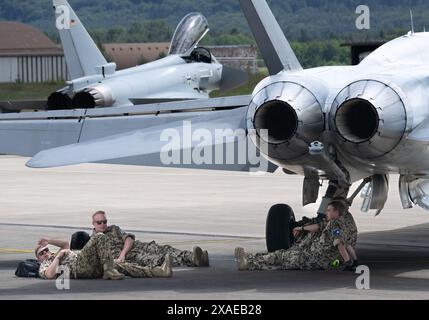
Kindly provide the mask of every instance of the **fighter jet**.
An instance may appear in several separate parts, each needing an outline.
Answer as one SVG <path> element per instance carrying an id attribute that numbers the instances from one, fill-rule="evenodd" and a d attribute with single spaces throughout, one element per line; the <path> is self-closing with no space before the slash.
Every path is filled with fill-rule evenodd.
<path id="1" fill-rule="evenodd" d="M 338 196 L 348 197 L 350 203 L 361 191 L 364 198 L 363 210 L 376 210 L 380 214 L 388 198 L 389 174 L 400 174 L 399 194 L 405 210 L 417 205 L 429 211 L 429 89 L 427 57 L 429 53 L 429 34 L 412 32 L 386 44 L 368 56 L 357 66 L 320 67 L 304 70 L 266 2 L 262 0 L 241 0 L 240 2 L 269 69 L 270 76 L 259 83 L 250 96 L 194 101 L 190 103 L 178 102 L 130 108 L 118 108 L 51 112 L 23 115 L 0 115 L 0 153 L 34 157 L 26 165 L 35 168 L 45 168 L 91 162 L 98 162 L 143 165 L 158 165 L 166 144 L 170 144 L 170 151 L 200 150 L 201 134 L 192 140 L 192 130 L 203 130 L 208 135 L 219 129 L 230 130 L 224 139 L 203 139 L 202 147 L 213 146 L 216 152 L 218 145 L 235 145 L 246 139 L 273 165 L 266 167 L 270 172 L 279 166 L 286 174 L 303 175 L 303 206 L 319 201 L 320 181 L 329 181 L 329 187 L 322 199 L 318 213 L 323 214 L 329 201 Z M 267 222 L 267 246 L 270 251 L 282 248 L 289 240 L 288 227 L 291 215 L 291 208 L 274 206 L 270 211 Z M 204 166 L 194 163 L 190 167 L 241 170 L 249 170 L 249 166 Z M 165 130 L 172 130 L 177 139 L 188 142 L 183 144 L 164 139 Z M 351 185 L 361 181 L 360 186 L 351 195 Z M 231 134 L 235 131 L 245 132 L 244 136 Z M 248 156 L 246 160 L 250 164 L 252 157 Z"/>
<path id="2" fill-rule="evenodd" d="M 248 74 L 222 66 L 208 50 L 202 47 L 197 47 L 199 43 L 209 31 L 208 23 L 205 17 L 199 13 L 190 13 L 180 22 L 174 34 L 169 50 L 168 56 L 160 60 L 124 70 L 116 71 L 116 63 L 108 63 L 86 30 L 76 14 L 66 0 L 52 0 L 56 15 L 56 26 L 59 32 L 70 77 L 66 87 L 50 95 L 47 103 L 49 111 L 67 108 L 93 108 L 114 107 L 157 102 L 208 98 L 210 93 L 214 90 L 226 90 L 246 82 Z"/>

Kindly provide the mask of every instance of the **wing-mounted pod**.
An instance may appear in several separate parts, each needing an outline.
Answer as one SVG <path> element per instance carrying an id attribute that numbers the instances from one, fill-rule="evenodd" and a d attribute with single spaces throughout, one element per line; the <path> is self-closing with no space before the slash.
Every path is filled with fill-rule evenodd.
<path id="1" fill-rule="evenodd" d="M 399 145 L 410 126 L 410 112 L 408 112 L 406 104 L 399 93 L 392 87 L 380 81 L 372 80 L 363 80 L 352 83 L 341 91 L 336 98 L 333 103 L 330 114 L 330 125 L 334 132 L 341 149 L 354 156 L 365 159 L 373 159 L 382 158 L 390 153 Z"/>
<path id="2" fill-rule="evenodd" d="M 254 95 L 249 107 L 247 119 L 249 132 L 256 132 L 256 135 L 252 135 L 255 144 L 261 149 L 261 141 L 268 144 L 268 152 L 270 158 L 279 162 L 296 159 L 309 153 L 309 144 L 314 141 L 320 139 L 324 129 L 324 117 L 321 100 L 312 92 L 316 92 L 321 96 L 326 97 L 327 93 L 323 87 L 314 84 L 309 81 L 305 84 L 291 81 L 278 81 L 267 85 L 260 90 Z M 268 130 L 268 135 L 265 134 L 263 130 Z"/>

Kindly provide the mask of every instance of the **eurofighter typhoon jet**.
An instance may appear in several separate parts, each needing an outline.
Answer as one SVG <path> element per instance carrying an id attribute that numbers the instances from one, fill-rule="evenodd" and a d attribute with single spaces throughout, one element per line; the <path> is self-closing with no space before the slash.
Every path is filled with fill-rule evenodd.
<path id="1" fill-rule="evenodd" d="M 329 181 L 329 187 L 321 202 L 318 214 L 323 214 L 329 200 L 339 196 L 348 197 L 351 202 L 361 190 L 365 199 L 363 209 L 382 211 L 388 198 L 389 174 L 400 174 L 400 197 L 405 210 L 417 205 L 429 211 L 429 67 L 427 61 L 429 54 L 429 33 L 410 33 L 386 44 L 368 56 L 357 66 L 321 67 L 304 71 L 265 0 L 239 0 L 258 43 L 271 75 L 258 84 L 250 96 L 168 103 L 121 108 L 48 112 L 0 116 L 0 153 L 34 157 L 26 165 L 35 168 L 46 168 L 90 162 L 117 163 L 139 165 L 159 165 L 166 142 L 161 135 L 164 130 L 173 130 L 178 140 L 189 138 L 194 130 L 204 130 L 207 135 L 219 129 L 244 132 L 244 135 L 227 134 L 223 139 L 203 139 L 203 146 L 235 145 L 246 139 L 270 162 L 266 169 L 271 172 L 278 167 L 288 174 L 298 174 L 304 177 L 303 192 L 303 205 L 318 202 L 320 181 Z M 279 211 L 276 205 L 270 212 L 267 222 L 267 244 L 270 251 L 281 248 L 289 236 L 287 230 L 289 210 Z M 250 152 L 242 165 L 228 166 L 204 166 L 194 163 L 190 167 L 210 169 L 248 170 L 253 159 Z M 201 138 L 183 143 L 176 143 L 170 150 L 179 150 L 184 153 L 200 148 Z M 361 181 L 360 187 L 350 195 L 351 184 Z"/>
<path id="2" fill-rule="evenodd" d="M 208 98 L 211 91 L 220 89 L 226 90 L 247 81 L 247 75 L 243 72 L 222 66 L 208 50 L 197 46 L 209 30 L 208 23 L 205 17 L 198 13 L 192 13 L 188 15 L 179 23 L 171 43 L 168 56 L 160 60 L 124 70 L 116 71 L 116 63 L 108 63 L 69 4 L 66 0 L 53 0 L 53 4 L 56 14 L 56 26 L 59 32 L 70 77 L 67 87 L 50 95 L 47 105 L 49 110 L 57 110 L 67 108 L 96 108 L 126 106 L 152 102 L 184 100 Z"/>

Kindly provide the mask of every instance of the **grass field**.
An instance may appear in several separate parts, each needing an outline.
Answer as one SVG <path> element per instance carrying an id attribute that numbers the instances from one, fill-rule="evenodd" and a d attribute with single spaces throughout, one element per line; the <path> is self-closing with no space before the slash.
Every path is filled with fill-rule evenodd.
<path id="1" fill-rule="evenodd" d="M 227 92 L 219 93 L 221 92 L 213 92 L 211 95 L 213 98 L 225 96 L 246 95 L 251 94 L 253 91 L 256 85 L 263 79 L 268 76 L 268 72 L 264 72 L 262 73 L 257 74 L 253 75 L 250 75 L 249 80 L 249 82 L 245 85 Z"/>
<path id="2" fill-rule="evenodd" d="M 64 83 L 52 83 L 34 84 L 14 83 L 9 84 L 0 84 L 0 101 L 14 101 L 37 100 L 47 99 L 50 94 L 64 87 Z M 251 94 L 254 88 L 261 80 L 267 76 L 267 74 L 264 70 L 262 74 L 250 75 L 249 81 L 246 85 L 230 91 L 221 93 L 217 92 L 212 92 L 211 97 L 215 97 Z"/>
<path id="3" fill-rule="evenodd" d="M 0 101 L 8 101 L 12 100 L 16 101 L 31 100 L 40 100 L 47 99 L 49 95 L 55 91 L 64 87 L 64 83 L 54 83 L 32 84 L 15 83 L 5 84 L 1 83 L 0 86 Z"/>

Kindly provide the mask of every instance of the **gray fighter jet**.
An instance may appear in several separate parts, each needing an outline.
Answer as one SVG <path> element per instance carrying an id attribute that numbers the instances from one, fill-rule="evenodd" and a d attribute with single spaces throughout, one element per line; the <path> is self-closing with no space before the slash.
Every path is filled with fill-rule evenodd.
<path id="1" fill-rule="evenodd" d="M 47 103 L 49 110 L 55 110 L 67 108 L 93 108 L 127 106 L 135 104 L 140 104 L 171 101 L 208 98 L 211 91 L 216 90 L 226 90 L 246 82 L 247 77 L 245 73 L 222 66 L 208 50 L 197 45 L 209 31 L 208 23 L 205 17 L 199 13 L 190 13 L 179 23 L 171 43 L 168 56 L 160 60 L 124 70 L 116 71 L 116 63 L 108 63 L 69 4 L 66 0 L 52 0 L 56 15 L 56 26 L 59 32 L 64 51 L 70 79 L 65 88 L 50 95 Z"/>
<path id="2" fill-rule="evenodd" d="M 382 211 L 388 198 L 389 174 L 400 174 L 399 190 L 404 210 L 417 205 L 429 211 L 429 84 L 428 77 L 429 33 L 410 33 L 386 44 L 370 55 L 357 66 L 322 67 L 304 71 L 265 0 L 240 0 L 241 5 L 256 38 L 271 75 L 258 84 L 251 96 L 159 104 L 129 108 L 116 108 L 49 112 L 21 115 L 0 115 L 0 152 L 33 157 L 28 163 L 28 167 L 43 168 L 90 162 L 98 162 L 143 165 L 163 165 L 162 156 L 166 151 L 180 151 L 182 164 L 188 155 L 186 150 L 197 151 L 191 155 L 198 156 L 202 148 L 213 147 L 215 152 L 223 145 L 236 146 L 246 140 L 273 164 L 266 167 L 269 172 L 278 166 L 287 174 L 298 174 L 304 176 L 303 205 L 314 203 L 319 199 L 320 181 L 329 181 L 329 187 L 317 213 L 323 214 L 330 199 L 339 196 L 348 197 L 351 202 L 360 191 L 365 199 L 363 209 Z M 276 205 L 270 212 L 267 223 L 267 242 L 270 249 L 281 248 L 289 236 L 287 232 L 289 209 L 279 212 Z M 210 169 L 249 170 L 255 156 L 250 152 L 242 163 L 235 161 L 233 165 L 202 165 L 193 162 L 189 167 Z M 350 196 L 351 185 L 360 181 L 360 187 Z M 220 129 L 229 131 L 220 139 L 215 133 Z M 165 140 L 166 129 L 175 139 Z M 191 133 L 200 130 L 194 140 Z M 201 129 L 209 138 L 202 139 Z M 181 167 L 180 161 L 172 164 Z"/>

